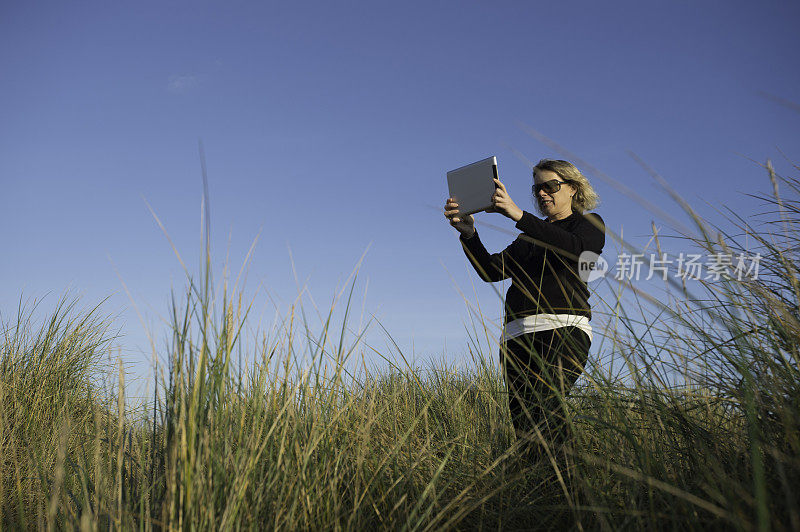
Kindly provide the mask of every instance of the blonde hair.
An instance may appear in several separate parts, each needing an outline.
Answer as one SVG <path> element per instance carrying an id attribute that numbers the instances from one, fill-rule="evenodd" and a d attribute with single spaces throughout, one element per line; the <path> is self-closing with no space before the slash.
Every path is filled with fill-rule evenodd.
<path id="1" fill-rule="evenodd" d="M 585 176 L 570 162 L 564 160 L 542 159 L 532 168 L 534 173 L 538 170 L 552 171 L 564 180 L 568 182 L 575 187 L 576 191 L 572 198 L 572 210 L 581 214 L 585 211 L 594 209 L 600 201 L 598 196 Z M 537 206 L 538 209 L 538 202 L 534 201 Z"/>

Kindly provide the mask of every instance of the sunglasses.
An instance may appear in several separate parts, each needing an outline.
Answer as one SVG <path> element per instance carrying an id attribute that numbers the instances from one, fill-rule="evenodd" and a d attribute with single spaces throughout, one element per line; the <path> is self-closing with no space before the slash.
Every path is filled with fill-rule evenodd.
<path id="1" fill-rule="evenodd" d="M 544 190 L 546 193 L 551 194 L 557 192 L 561 189 L 562 184 L 568 183 L 570 181 L 559 181 L 554 179 L 546 182 L 535 184 L 532 187 L 533 194 L 536 195 L 538 194 L 540 190 Z"/>

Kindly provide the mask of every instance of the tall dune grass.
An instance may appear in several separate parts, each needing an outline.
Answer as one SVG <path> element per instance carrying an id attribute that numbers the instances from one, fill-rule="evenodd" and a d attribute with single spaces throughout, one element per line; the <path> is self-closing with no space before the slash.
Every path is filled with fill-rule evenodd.
<path id="1" fill-rule="evenodd" d="M 763 197 L 773 208 L 765 229 L 733 217 L 734 235 L 709 226 L 692 211 L 700 237 L 684 242 L 706 252 L 743 250 L 742 236 L 756 243 L 763 258 L 758 279 L 696 280 L 692 290 L 653 296 L 632 285 L 624 294 L 642 307 L 611 301 L 594 304 L 615 326 L 604 331 L 615 357 L 625 362 L 626 379 L 610 374 L 599 364 L 591 365 L 565 404 L 572 437 L 563 447 L 548 445 L 547 459 L 531 464 L 515 442 L 494 349 L 474 344 L 470 365 L 458 368 L 439 363 L 416 368 L 394 358 L 390 369 L 378 370 L 350 363 L 362 348 L 358 337 L 348 346 L 346 321 L 332 331 L 333 307 L 319 331 L 305 324 L 301 310 L 293 306 L 276 336 L 246 346 L 243 339 L 250 311 L 238 291 L 224 286 L 213 296 L 208 245 L 198 282 L 189 276 L 185 293 L 171 300 L 171 343 L 157 368 L 154 400 L 134 409 L 124 396 L 124 373 L 110 366 L 108 323 L 98 318 L 99 307 L 82 313 L 64 299 L 38 331 L 33 329 L 30 310 L 21 305 L 14 320 L 4 322 L 0 369 L 0 507 L 2 528 L 159 529 L 508 529 L 800 529 L 800 389 L 797 251 L 800 238 L 800 179 L 777 177 L 769 166 L 770 178 L 789 187 L 790 197 Z M 344 307 L 348 315 L 354 280 Z"/>

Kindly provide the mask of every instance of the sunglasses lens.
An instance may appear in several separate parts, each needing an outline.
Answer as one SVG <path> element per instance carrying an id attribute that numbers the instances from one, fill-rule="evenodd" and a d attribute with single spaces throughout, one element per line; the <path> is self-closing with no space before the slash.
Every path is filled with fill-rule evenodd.
<path id="1" fill-rule="evenodd" d="M 553 180 L 546 182 L 533 185 L 534 194 L 538 194 L 539 191 L 542 190 L 549 194 L 556 192 L 560 189 L 561 183 L 555 180 Z"/>

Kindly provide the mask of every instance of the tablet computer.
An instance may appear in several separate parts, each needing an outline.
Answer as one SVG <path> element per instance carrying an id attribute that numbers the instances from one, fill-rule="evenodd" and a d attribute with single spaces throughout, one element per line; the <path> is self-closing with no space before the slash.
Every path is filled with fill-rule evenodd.
<path id="1" fill-rule="evenodd" d="M 459 205 L 459 215 L 464 216 L 483 211 L 491 207 L 492 203 L 491 199 L 495 190 L 494 178 L 498 178 L 497 162 L 496 157 L 492 156 L 482 160 L 447 172 L 447 178 L 450 197 L 455 198 Z"/>

